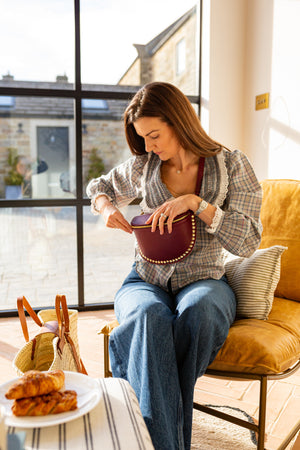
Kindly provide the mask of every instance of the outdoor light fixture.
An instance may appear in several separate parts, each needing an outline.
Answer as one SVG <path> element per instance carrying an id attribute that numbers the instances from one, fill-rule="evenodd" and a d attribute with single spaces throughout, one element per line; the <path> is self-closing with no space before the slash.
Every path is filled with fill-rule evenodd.
<path id="1" fill-rule="evenodd" d="M 23 126 L 23 124 L 22 123 L 18 123 L 18 127 L 17 132 L 20 133 L 24 133 Z"/>

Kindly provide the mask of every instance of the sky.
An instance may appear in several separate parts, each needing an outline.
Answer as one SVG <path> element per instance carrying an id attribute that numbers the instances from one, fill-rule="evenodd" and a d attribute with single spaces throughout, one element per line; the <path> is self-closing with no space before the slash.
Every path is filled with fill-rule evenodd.
<path id="1" fill-rule="evenodd" d="M 81 0 L 81 57 L 82 83 L 109 84 L 116 84 L 126 70 L 138 55 L 132 44 L 145 44 L 152 39 L 197 3 L 197 0 L 116 0 Z M 46 81 L 55 81 L 57 75 L 67 75 L 70 82 L 74 82 L 74 39 L 73 0 L 9 0 L 0 0 L 1 11 L 0 20 L 0 77 L 9 73 L 17 80 Z"/>

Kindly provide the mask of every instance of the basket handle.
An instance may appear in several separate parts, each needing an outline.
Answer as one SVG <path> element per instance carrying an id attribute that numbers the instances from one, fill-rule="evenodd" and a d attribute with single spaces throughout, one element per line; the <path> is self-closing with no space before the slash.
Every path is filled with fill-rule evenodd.
<path id="1" fill-rule="evenodd" d="M 55 303 L 55 307 L 57 318 L 57 319 L 59 326 L 60 333 L 61 335 L 61 330 L 64 325 L 64 327 L 66 332 L 69 332 L 69 316 L 67 304 L 65 295 L 56 295 Z M 63 315 L 63 319 L 61 316 L 60 310 L 62 309 Z"/>
<path id="2" fill-rule="evenodd" d="M 74 357 L 78 372 L 88 375 L 86 369 L 81 359 L 78 355 L 76 349 L 75 345 L 70 335 L 69 331 L 69 316 L 67 304 L 65 295 L 56 295 L 55 306 L 58 324 L 59 326 L 59 336 L 58 349 L 62 352 L 66 340 L 71 347 L 72 351 Z M 60 312 L 61 308 L 63 313 L 62 318 Z"/>
<path id="3" fill-rule="evenodd" d="M 24 337 L 27 343 L 29 340 L 29 336 L 27 323 L 24 308 L 26 309 L 31 318 L 35 321 L 38 326 L 42 327 L 44 325 L 43 324 L 25 297 L 26 296 L 22 296 L 17 298 L 17 305 L 18 313 L 23 333 Z"/>

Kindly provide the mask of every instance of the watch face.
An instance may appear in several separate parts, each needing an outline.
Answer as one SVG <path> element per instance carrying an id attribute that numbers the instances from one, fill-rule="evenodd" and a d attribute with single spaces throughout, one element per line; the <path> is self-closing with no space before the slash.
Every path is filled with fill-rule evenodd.
<path id="1" fill-rule="evenodd" d="M 198 210 L 194 213 L 197 215 L 198 215 L 204 211 L 208 205 L 208 203 L 204 200 L 203 199 L 200 203 Z"/>

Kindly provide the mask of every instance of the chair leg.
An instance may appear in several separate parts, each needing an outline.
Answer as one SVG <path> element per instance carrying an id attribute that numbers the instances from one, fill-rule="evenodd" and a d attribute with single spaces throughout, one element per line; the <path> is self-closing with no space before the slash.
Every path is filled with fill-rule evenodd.
<path id="1" fill-rule="evenodd" d="M 194 402 L 194 408 L 205 413 L 212 415 L 221 419 L 225 420 L 253 431 L 257 434 L 257 450 L 264 450 L 265 437 L 266 415 L 267 393 L 267 385 L 268 377 L 265 375 L 260 375 L 255 379 L 260 382 L 259 410 L 258 424 L 254 424 L 254 423 L 243 420 L 229 414 L 221 412 L 216 410 L 212 407 L 200 404 Z"/>
<path id="2" fill-rule="evenodd" d="M 110 369 L 109 354 L 109 337 L 108 335 L 104 335 L 104 377 L 112 377 L 112 373 Z"/>
<path id="3" fill-rule="evenodd" d="M 262 376 L 260 380 L 260 392 L 259 407 L 259 411 L 258 436 L 258 440 L 257 449 L 260 450 L 264 450 L 265 433 L 266 415 L 267 390 L 267 378 L 266 376 Z"/>
<path id="4" fill-rule="evenodd" d="M 286 449 L 286 448 L 299 431 L 300 429 L 300 419 L 285 439 L 277 449 L 278 450 L 282 450 Z M 296 450 L 296 448 L 299 448 L 298 441 L 297 443 L 298 439 L 297 437 L 295 444 L 294 442 L 293 449 L 295 445 L 295 449 Z"/>

